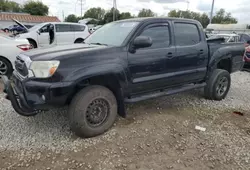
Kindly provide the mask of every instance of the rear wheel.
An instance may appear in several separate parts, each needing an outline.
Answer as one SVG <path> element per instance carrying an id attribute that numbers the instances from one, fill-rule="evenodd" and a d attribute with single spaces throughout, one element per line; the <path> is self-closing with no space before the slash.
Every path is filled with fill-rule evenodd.
<path id="1" fill-rule="evenodd" d="M 74 43 L 83 43 L 85 41 L 81 38 L 77 38 L 79 39 L 76 39 Z"/>
<path id="2" fill-rule="evenodd" d="M 11 76 L 13 70 L 12 65 L 8 60 L 2 57 L 0 57 L 0 76 L 5 75 L 9 77 Z"/>
<path id="3" fill-rule="evenodd" d="M 230 74 L 228 71 L 220 69 L 217 69 L 213 71 L 213 72 L 210 76 L 207 82 L 207 85 L 204 90 L 205 94 L 205 96 L 207 99 L 216 100 L 220 100 L 224 99 L 227 95 L 230 88 L 231 83 L 231 79 Z"/>
<path id="4" fill-rule="evenodd" d="M 34 40 L 30 40 L 31 39 L 28 40 L 30 44 L 31 46 L 32 44 L 32 48 L 37 48 L 37 44 L 36 43 Z"/>
<path id="5" fill-rule="evenodd" d="M 82 137 L 93 137 L 101 134 L 111 128 L 115 121 L 117 116 L 117 102 L 115 97 L 113 93 L 108 89 L 102 86 L 89 86 L 80 91 L 73 99 L 70 105 L 69 111 L 70 123 L 71 128 L 77 136 Z"/>

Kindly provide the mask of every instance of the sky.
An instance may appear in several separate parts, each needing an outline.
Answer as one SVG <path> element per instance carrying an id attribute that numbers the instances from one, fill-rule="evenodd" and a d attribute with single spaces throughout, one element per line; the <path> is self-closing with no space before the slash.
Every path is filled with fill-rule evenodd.
<path id="1" fill-rule="evenodd" d="M 130 12 L 133 14 L 137 15 L 139 11 L 143 8 L 147 8 L 153 11 L 158 14 L 158 16 L 164 15 L 166 16 L 169 11 L 174 9 L 178 10 L 186 10 L 187 8 L 192 11 L 200 12 L 204 12 L 210 15 L 211 6 L 212 4 L 212 0 L 153 0 L 117 0 L 117 7 L 119 11 L 124 12 Z M 214 13 L 221 8 L 225 8 L 226 12 L 231 12 L 232 16 L 237 18 L 239 23 L 250 23 L 250 10 L 248 0 L 215 0 Z M 61 21 L 63 18 L 63 12 L 65 17 L 70 14 L 75 14 L 80 17 L 81 13 L 80 0 L 38 0 L 49 6 L 49 15 L 57 16 Z M 82 13 L 86 12 L 89 8 L 94 7 L 101 7 L 107 10 L 113 6 L 113 0 L 82 0 L 83 4 L 83 8 Z M 13 0 L 22 4 L 26 2 L 26 0 Z"/>

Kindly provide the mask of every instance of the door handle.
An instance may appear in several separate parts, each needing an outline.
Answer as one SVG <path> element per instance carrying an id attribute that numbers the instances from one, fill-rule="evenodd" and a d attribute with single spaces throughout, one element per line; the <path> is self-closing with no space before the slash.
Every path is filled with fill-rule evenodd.
<path id="1" fill-rule="evenodd" d="M 169 58 L 172 58 L 173 56 L 172 52 L 169 52 L 169 54 L 168 52 L 166 56 Z"/>
<path id="2" fill-rule="evenodd" d="M 199 54 L 203 54 L 204 52 L 204 50 L 200 50 L 199 53 Z"/>

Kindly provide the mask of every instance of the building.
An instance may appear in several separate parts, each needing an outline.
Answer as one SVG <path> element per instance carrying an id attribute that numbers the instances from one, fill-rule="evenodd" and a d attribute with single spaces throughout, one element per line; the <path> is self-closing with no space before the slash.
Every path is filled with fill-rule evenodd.
<path id="1" fill-rule="evenodd" d="M 248 24 L 209 24 L 206 29 L 206 31 L 216 33 L 234 33 L 232 32 L 241 33 L 250 33 L 250 25 Z"/>
<path id="2" fill-rule="evenodd" d="M 0 12 L 0 28 L 8 28 L 9 26 L 16 25 L 12 20 L 13 19 L 15 19 L 22 23 L 24 25 L 34 26 L 35 25 L 44 22 L 60 22 L 60 21 L 57 17 L 53 16 L 38 16 L 32 15 L 25 13 L 16 13 L 4 12 Z"/>

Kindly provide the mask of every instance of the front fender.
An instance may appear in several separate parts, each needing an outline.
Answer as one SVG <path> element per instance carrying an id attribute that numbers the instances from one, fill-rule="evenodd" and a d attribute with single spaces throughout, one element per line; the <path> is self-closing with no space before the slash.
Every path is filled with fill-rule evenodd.
<path id="1" fill-rule="evenodd" d="M 122 88 L 126 86 L 127 86 L 128 82 L 127 76 L 126 72 L 127 72 L 124 66 L 120 64 L 114 63 L 107 63 L 105 64 L 98 64 L 90 65 L 77 69 L 68 75 L 64 80 L 67 81 L 74 81 L 76 84 L 82 81 L 92 77 L 107 75 L 111 75 L 118 80 L 119 83 Z"/>

